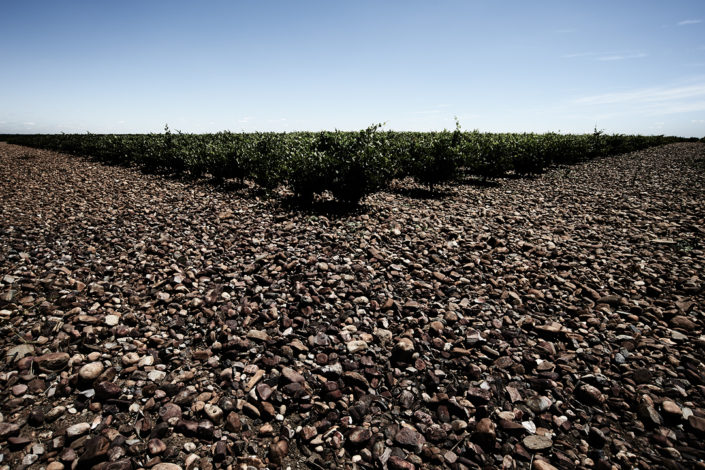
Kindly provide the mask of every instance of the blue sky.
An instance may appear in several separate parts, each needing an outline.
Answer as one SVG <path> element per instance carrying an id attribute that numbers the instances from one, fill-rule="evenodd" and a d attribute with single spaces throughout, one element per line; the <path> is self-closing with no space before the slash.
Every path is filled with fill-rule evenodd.
<path id="1" fill-rule="evenodd" d="M 426 130 L 452 128 L 456 115 L 464 128 L 484 131 L 589 132 L 596 126 L 608 132 L 705 136 L 705 1 L 413 1 L 221 1 L 63 2 L 30 0 L 4 3 L 0 20 L 0 133 L 29 132 L 156 132 L 168 126 L 187 132 L 277 130 L 357 129 L 383 121 L 388 129 Z"/>

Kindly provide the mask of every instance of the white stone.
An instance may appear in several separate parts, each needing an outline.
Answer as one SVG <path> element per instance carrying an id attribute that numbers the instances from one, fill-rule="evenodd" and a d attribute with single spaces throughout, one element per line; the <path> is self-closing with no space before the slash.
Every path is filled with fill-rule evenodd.
<path id="1" fill-rule="evenodd" d="M 196 445 L 192 442 L 186 442 L 183 447 L 185 451 L 191 453 L 196 450 Z"/>
<path id="2" fill-rule="evenodd" d="M 153 356 L 148 354 L 144 356 L 139 360 L 138 365 L 139 367 L 152 366 L 154 363 L 154 358 Z"/>
<path id="3" fill-rule="evenodd" d="M 94 380 L 103 372 L 104 368 L 103 363 L 95 361 L 85 365 L 80 368 L 78 373 L 80 378 L 86 380 Z"/>
<path id="4" fill-rule="evenodd" d="M 152 467 L 152 470 L 183 470 L 181 469 L 183 468 L 176 464 L 170 463 L 160 463 Z"/>
<path id="5" fill-rule="evenodd" d="M 367 342 L 360 340 L 352 340 L 347 343 L 347 348 L 350 353 L 354 353 L 363 351 L 367 350 L 368 346 Z"/>
<path id="6" fill-rule="evenodd" d="M 166 377 L 166 372 L 157 370 L 153 370 L 148 373 L 148 379 L 154 382 L 158 382 L 162 380 Z"/>
<path id="7" fill-rule="evenodd" d="M 204 410 L 206 414 L 213 422 L 217 424 L 221 421 L 223 416 L 223 412 L 221 408 L 216 405 L 210 404 L 205 404 Z"/>
<path id="8" fill-rule="evenodd" d="M 523 421 L 521 424 L 524 429 L 531 434 L 535 434 L 536 432 L 536 425 L 531 421 Z"/>
<path id="9" fill-rule="evenodd" d="M 66 429 L 66 435 L 70 438 L 74 438 L 82 435 L 87 433 L 90 429 L 90 423 L 84 422 L 73 425 Z"/>
<path id="10" fill-rule="evenodd" d="M 124 355 L 123 355 L 121 360 L 124 366 L 130 366 L 136 363 L 140 360 L 140 357 L 138 353 L 134 352 L 129 352 Z"/>

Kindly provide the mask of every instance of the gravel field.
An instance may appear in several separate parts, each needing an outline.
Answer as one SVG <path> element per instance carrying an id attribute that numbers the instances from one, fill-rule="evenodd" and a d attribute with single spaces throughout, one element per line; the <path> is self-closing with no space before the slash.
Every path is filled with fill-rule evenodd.
<path id="1" fill-rule="evenodd" d="M 498 185 L 465 184 L 449 187 L 442 197 L 426 197 L 407 183 L 369 197 L 358 211 L 338 215 L 294 209 L 280 197 L 263 198 L 243 189 L 228 191 L 203 182 L 176 180 L 57 153 L 0 143 L 0 469 L 133 469 L 174 470 L 222 468 L 363 469 L 479 468 L 592 469 L 705 468 L 705 143 L 676 144 L 550 171 L 535 179 L 501 179 Z"/>

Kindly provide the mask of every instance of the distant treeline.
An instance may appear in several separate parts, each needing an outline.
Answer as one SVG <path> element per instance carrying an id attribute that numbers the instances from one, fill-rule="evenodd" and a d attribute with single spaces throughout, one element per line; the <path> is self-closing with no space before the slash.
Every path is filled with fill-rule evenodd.
<path id="1" fill-rule="evenodd" d="M 244 133 L 222 132 L 210 134 L 190 134 L 170 131 L 168 127 L 161 134 L 110 134 L 0 135 L 0 139 L 10 143 L 86 156 L 114 164 L 136 165 L 147 171 L 198 176 L 208 175 L 218 179 L 236 178 L 240 180 L 249 179 L 265 190 L 271 190 L 281 185 L 287 186 L 303 200 L 311 201 L 314 195 L 329 190 L 338 201 L 355 203 L 368 194 L 384 188 L 392 179 L 410 177 L 434 190 L 440 185 L 471 174 L 483 179 L 503 176 L 510 173 L 521 175 L 537 174 L 554 164 L 572 164 L 591 159 L 625 153 L 674 142 L 697 140 L 663 136 L 609 135 L 597 131 L 591 134 L 533 134 L 464 132 L 457 126 L 456 130 L 437 132 L 405 132 L 383 131 L 379 124 L 357 132 L 329 131 L 319 132 L 263 133 Z"/>

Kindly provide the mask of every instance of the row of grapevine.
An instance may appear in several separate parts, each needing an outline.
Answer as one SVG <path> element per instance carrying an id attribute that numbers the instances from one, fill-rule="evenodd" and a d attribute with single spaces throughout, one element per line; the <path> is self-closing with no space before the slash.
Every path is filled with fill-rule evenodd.
<path id="1" fill-rule="evenodd" d="M 530 134 L 463 132 L 458 125 L 454 131 L 430 132 L 405 132 L 383 131 L 379 124 L 358 132 L 239 133 L 191 134 L 170 131 L 167 127 L 161 134 L 71 134 L 49 135 L 3 135 L 0 139 L 11 143 L 93 157 L 105 162 L 140 166 L 147 171 L 191 175 L 197 177 L 207 175 L 219 179 L 233 178 L 251 180 L 266 191 L 284 184 L 305 201 L 316 195 L 329 190 L 339 201 L 355 203 L 365 196 L 384 187 L 393 179 L 411 177 L 433 190 L 439 185 L 469 174 L 484 178 L 500 177 L 509 173 L 524 175 L 540 173 L 551 165 L 576 163 L 585 160 L 628 152 L 681 140 L 675 137 L 653 136 L 607 135 L 597 131 L 591 134 L 567 135 L 554 133 Z"/>

